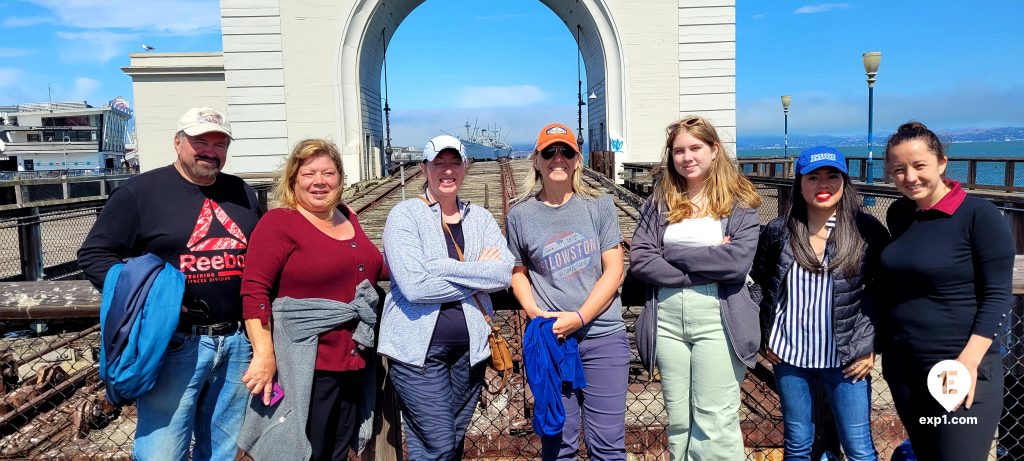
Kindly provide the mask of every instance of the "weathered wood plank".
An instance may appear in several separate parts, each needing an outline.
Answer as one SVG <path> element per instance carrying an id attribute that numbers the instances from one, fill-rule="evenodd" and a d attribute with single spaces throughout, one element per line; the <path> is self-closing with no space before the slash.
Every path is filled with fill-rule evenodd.
<path id="1" fill-rule="evenodd" d="M 88 281 L 40 281 L 36 282 L 10 282 L 0 284 L 0 320 L 20 319 L 37 319 L 99 317 L 101 296 Z"/>

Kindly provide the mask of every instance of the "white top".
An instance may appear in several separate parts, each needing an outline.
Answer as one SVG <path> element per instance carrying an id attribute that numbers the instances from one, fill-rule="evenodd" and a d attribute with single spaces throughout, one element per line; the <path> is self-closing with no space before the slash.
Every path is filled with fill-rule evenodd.
<path id="1" fill-rule="evenodd" d="M 724 237 L 720 220 L 710 216 L 698 218 L 689 218 L 667 226 L 663 239 L 663 245 L 680 245 L 689 247 L 712 246 L 721 244 Z"/>
<path id="2" fill-rule="evenodd" d="M 822 273 L 813 273 L 794 262 L 786 277 L 785 284 L 786 291 L 776 305 L 776 315 L 769 338 L 769 347 L 785 362 L 801 368 L 836 368 L 841 366 L 837 350 L 832 321 L 833 282 L 827 256 L 823 260 L 825 268 Z M 834 230 L 836 219 L 833 215 L 826 223 L 829 237 Z"/>

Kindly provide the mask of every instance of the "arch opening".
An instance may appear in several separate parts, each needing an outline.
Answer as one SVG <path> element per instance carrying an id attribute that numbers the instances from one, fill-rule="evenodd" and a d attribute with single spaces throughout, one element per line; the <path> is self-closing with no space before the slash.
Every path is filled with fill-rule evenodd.
<path id="1" fill-rule="evenodd" d="M 384 149 L 383 90 L 381 86 L 381 73 L 385 50 L 401 24 L 424 0 L 385 1 L 377 0 L 358 0 L 342 30 L 339 64 L 340 107 L 342 124 L 341 141 L 346 171 L 360 171 L 360 178 L 348 178 L 352 181 L 380 175 L 384 167 Z M 576 2 L 560 2 L 556 0 L 539 0 L 552 11 L 575 39 L 579 26 L 579 46 L 586 77 L 586 85 L 582 92 L 586 116 L 583 137 L 590 150 L 610 150 L 616 139 L 621 139 L 626 130 L 624 75 L 621 46 L 612 16 L 603 0 L 580 0 Z"/>

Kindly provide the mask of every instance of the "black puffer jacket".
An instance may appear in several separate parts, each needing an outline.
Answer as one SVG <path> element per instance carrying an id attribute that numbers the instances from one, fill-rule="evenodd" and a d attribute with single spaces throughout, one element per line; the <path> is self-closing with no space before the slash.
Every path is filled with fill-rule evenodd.
<path id="1" fill-rule="evenodd" d="M 840 362 L 844 365 L 875 350 L 875 313 L 880 311 L 877 304 L 880 300 L 876 293 L 874 276 L 878 273 L 879 255 L 890 239 L 887 230 L 877 219 L 867 213 L 860 213 L 856 220 L 860 234 L 866 243 L 866 254 L 856 275 L 848 276 L 838 272 L 832 272 L 833 287 L 832 312 L 833 330 Z M 772 220 L 762 231 L 751 275 L 761 289 L 762 298 L 760 302 L 762 338 L 763 345 L 767 344 L 775 317 L 775 306 L 784 294 L 786 276 L 795 263 L 785 216 Z M 831 256 L 836 252 L 836 242 L 830 237 L 826 244 L 826 253 Z"/>

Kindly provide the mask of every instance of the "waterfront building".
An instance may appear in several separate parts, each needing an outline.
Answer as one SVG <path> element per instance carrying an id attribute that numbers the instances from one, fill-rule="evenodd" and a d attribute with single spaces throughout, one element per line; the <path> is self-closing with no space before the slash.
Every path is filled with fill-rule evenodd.
<path id="1" fill-rule="evenodd" d="M 103 106 L 95 107 L 85 102 L 52 102 L 30 103 L 0 107 L 0 172 L 20 172 L 58 170 L 84 170 L 117 169 L 124 167 L 125 141 L 132 112 L 126 100 L 119 96 Z"/>
<path id="2" fill-rule="evenodd" d="M 225 171 L 236 173 L 271 172 L 280 167 L 291 146 L 305 137 L 329 138 L 341 148 L 347 184 L 381 175 L 387 166 L 381 80 L 384 50 L 399 26 L 425 0 L 340 0 L 329 2 L 310 0 L 221 0 L 220 5 L 223 52 L 135 53 L 123 71 L 132 78 L 140 165 L 143 171 L 167 165 L 175 159 L 171 145 L 178 116 L 192 106 L 206 106 L 227 112 L 234 138 Z M 577 39 L 587 85 L 565 103 L 580 104 L 586 118 L 582 135 L 592 150 L 611 152 L 618 173 L 624 162 L 655 161 L 662 155 L 665 125 L 686 114 L 699 113 L 711 121 L 734 152 L 735 128 L 735 0 L 649 0 L 642 2 L 619 0 L 540 0 L 567 28 L 563 31 Z M 576 83 L 576 72 L 564 79 Z M 562 120 L 574 127 L 579 120 Z M 537 120 L 538 128 L 551 120 Z"/>

